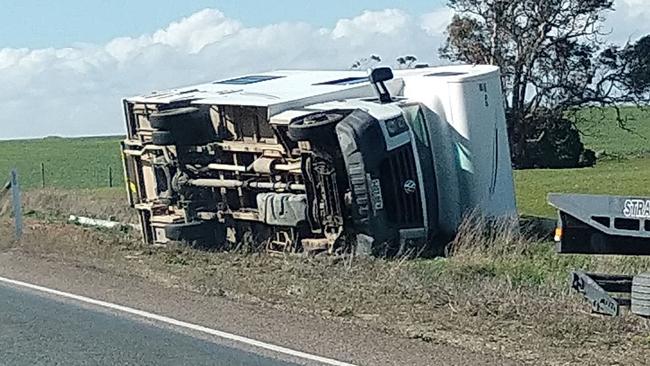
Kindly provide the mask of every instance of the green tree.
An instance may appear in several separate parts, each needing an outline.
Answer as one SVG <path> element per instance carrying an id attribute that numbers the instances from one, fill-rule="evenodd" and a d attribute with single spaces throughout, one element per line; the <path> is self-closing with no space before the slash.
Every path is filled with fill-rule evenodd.
<path id="1" fill-rule="evenodd" d="M 404 55 L 406 56 L 401 56 L 396 58 L 396 62 L 397 62 L 400 68 L 409 69 L 415 67 L 416 63 L 418 60 L 416 56 L 410 55 Z"/>
<path id="2" fill-rule="evenodd" d="M 446 43 L 440 48 L 441 57 L 456 62 L 475 64 L 491 64 L 499 66 L 503 75 L 502 82 L 506 97 L 506 105 L 513 162 L 521 167 L 532 166 L 530 158 L 539 154 L 529 154 L 545 139 L 565 139 L 566 135 L 556 136 L 552 126 L 563 126 L 558 131 L 568 131 L 566 117 L 578 109 L 588 106 L 611 106 L 618 111 L 619 123 L 625 126 L 619 107 L 622 103 L 641 103 L 647 100 L 649 80 L 648 71 L 649 38 L 645 37 L 637 42 L 618 47 L 605 44 L 602 26 L 605 15 L 613 10 L 613 0 L 450 0 L 448 4 L 456 13 L 448 27 Z M 548 127 L 540 128 L 539 122 L 549 121 Z M 533 162 L 544 167 L 544 162 Z M 572 156 L 572 160 L 578 161 L 578 156 Z M 549 161 L 548 166 L 559 165 Z M 577 150 L 584 150 L 580 144 Z M 552 147 L 558 144 L 545 144 Z"/>
<path id="3" fill-rule="evenodd" d="M 361 58 L 357 60 L 351 65 L 350 69 L 355 70 L 372 68 L 371 67 L 381 62 L 382 60 L 380 56 L 373 54 L 368 57 Z"/>

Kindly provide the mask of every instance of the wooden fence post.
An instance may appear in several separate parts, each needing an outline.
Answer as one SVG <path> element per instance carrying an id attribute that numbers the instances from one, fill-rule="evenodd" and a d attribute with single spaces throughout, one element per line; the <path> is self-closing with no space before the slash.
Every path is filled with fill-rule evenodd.
<path id="1" fill-rule="evenodd" d="M 42 188 L 45 188 L 46 184 L 45 179 L 45 165 L 42 161 L 41 163 L 41 172 Z"/>
<path id="2" fill-rule="evenodd" d="M 113 186 L 113 175 L 112 168 L 110 165 L 108 168 L 108 174 L 109 188 L 112 188 Z"/>

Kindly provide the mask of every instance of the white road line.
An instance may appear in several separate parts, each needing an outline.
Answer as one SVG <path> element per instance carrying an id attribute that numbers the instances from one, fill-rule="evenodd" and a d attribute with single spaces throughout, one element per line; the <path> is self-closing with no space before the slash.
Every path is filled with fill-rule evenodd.
<path id="1" fill-rule="evenodd" d="M 33 290 L 105 308 L 168 324 L 178 327 L 184 328 L 218 337 L 228 340 L 245 344 L 274 352 L 307 360 L 319 362 L 326 365 L 337 366 L 356 366 L 352 364 L 302 352 L 240 336 L 194 324 L 136 309 L 86 297 L 52 289 L 11 279 L 0 277 L 0 281 L 11 285 L 28 288 Z"/>

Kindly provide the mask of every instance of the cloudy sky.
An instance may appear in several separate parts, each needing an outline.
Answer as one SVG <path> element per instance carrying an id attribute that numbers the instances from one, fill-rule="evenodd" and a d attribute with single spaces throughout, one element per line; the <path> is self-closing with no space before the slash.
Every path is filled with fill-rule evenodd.
<path id="1" fill-rule="evenodd" d="M 437 64 L 436 51 L 441 42 L 444 29 L 451 16 L 442 0 L 268 1 L 226 0 L 114 0 L 110 1 L 94 0 L 21 0 L 4 4 L 0 19 L 0 139 L 56 135 L 69 136 L 124 133 L 120 98 L 154 90 L 202 82 L 245 73 L 283 68 L 306 68 L 347 69 L 356 59 L 375 53 L 390 63 L 398 55 L 415 54 L 422 61 Z M 607 24 L 610 41 L 621 42 L 650 32 L 650 0 L 615 0 L 617 11 L 610 15 Z"/>

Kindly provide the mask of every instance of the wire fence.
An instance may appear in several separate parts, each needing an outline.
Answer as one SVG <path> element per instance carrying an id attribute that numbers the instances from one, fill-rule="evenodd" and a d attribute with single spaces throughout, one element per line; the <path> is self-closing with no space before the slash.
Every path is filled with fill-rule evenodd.
<path id="1" fill-rule="evenodd" d="M 123 179 L 120 146 L 121 136 L 102 137 L 64 138 L 55 137 L 31 140 L 18 140 L 0 141 L 0 173 L 8 172 L 13 169 L 17 170 L 21 178 L 21 184 L 25 189 L 44 188 L 59 188 L 68 189 L 118 187 L 123 186 Z"/>
<path id="2" fill-rule="evenodd" d="M 113 164 L 98 164 L 90 166 L 86 164 L 76 164 L 70 161 L 68 164 L 41 162 L 32 162 L 28 163 L 23 163 L 16 169 L 20 174 L 23 187 L 28 188 L 63 188 L 67 189 L 84 188 L 108 188 L 123 187 L 124 181 L 121 165 Z"/>

